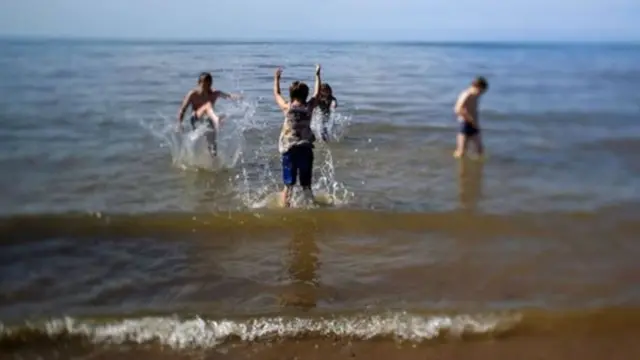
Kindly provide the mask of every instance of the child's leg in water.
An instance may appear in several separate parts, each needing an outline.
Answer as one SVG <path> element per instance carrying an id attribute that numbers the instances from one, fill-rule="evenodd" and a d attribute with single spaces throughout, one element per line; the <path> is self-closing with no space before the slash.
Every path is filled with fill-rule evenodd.
<path id="1" fill-rule="evenodd" d="M 476 152 L 479 157 L 482 157 L 484 153 L 484 148 L 481 136 L 482 135 L 478 134 L 474 136 L 473 136 L 471 140 L 473 141 Z"/>
<path id="2" fill-rule="evenodd" d="M 285 187 L 282 192 L 281 195 L 282 202 L 285 208 L 286 207 L 290 207 L 291 205 L 291 200 L 293 192 L 293 186 L 285 185 Z M 312 190 L 311 187 L 303 187 L 303 193 L 306 201 L 315 202 L 315 198 Z"/>
<path id="3" fill-rule="evenodd" d="M 313 202 L 315 201 L 314 195 L 311 187 L 313 174 L 313 163 L 314 159 L 313 148 L 304 146 L 298 149 L 298 166 L 300 178 L 300 184 L 303 190 L 305 196 L 305 200 Z"/>
<path id="4" fill-rule="evenodd" d="M 285 186 L 281 194 L 282 199 L 282 203 L 284 207 L 290 207 L 291 197 L 293 190 L 293 186 L 289 185 L 285 185 Z"/>
<path id="5" fill-rule="evenodd" d="M 296 164 L 296 158 L 295 149 L 291 148 L 286 152 L 282 155 L 281 159 L 282 169 L 282 177 L 284 185 L 285 186 L 281 194 L 284 207 L 290 207 L 291 198 L 293 190 L 293 186 L 297 183 L 297 174 L 298 170 Z"/>
<path id="6" fill-rule="evenodd" d="M 210 123 L 210 127 L 211 127 L 205 134 L 208 146 L 208 149 L 212 157 L 216 157 L 217 155 L 217 133 L 215 128 L 213 124 Z"/>
<path id="7" fill-rule="evenodd" d="M 467 136 L 461 133 L 457 134 L 457 145 L 456 149 L 454 153 L 454 157 L 459 158 L 465 155 L 466 150 L 468 145 L 468 140 L 469 140 Z"/>
<path id="8" fill-rule="evenodd" d="M 322 131 L 322 139 L 324 142 L 328 142 L 330 138 L 329 133 L 327 128 L 323 126 Z"/>
<path id="9" fill-rule="evenodd" d="M 213 157 L 217 156 L 217 133 L 220 127 L 220 123 L 224 118 L 224 116 L 219 116 L 214 113 L 213 108 L 209 102 L 197 110 L 196 115 L 198 118 L 202 119 L 206 116 L 208 119 L 209 124 L 211 128 L 206 134 L 206 137 L 208 145 L 208 149 L 210 153 Z"/>
<path id="10" fill-rule="evenodd" d="M 321 135 L 322 139 L 324 142 L 328 142 L 330 138 L 329 125 L 330 118 L 330 114 L 325 113 L 323 114 L 322 115 L 322 126 Z"/>

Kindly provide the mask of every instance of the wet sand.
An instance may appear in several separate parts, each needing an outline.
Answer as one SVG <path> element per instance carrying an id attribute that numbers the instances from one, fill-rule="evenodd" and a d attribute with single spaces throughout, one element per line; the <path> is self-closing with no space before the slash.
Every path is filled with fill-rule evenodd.
<path id="1" fill-rule="evenodd" d="M 402 360 L 420 360 L 427 359 L 450 360 L 565 360 L 569 359 L 592 360 L 630 360 L 640 358 L 639 332 L 624 333 L 589 335 L 590 334 L 541 337 L 527 337 L 474 341 L 422 344 L 398 343 L 391 341 L 354 341 L 325 339 L 243 344 L 231 344 L 215 350 L 201 350 L 179 351 L 157 347 L 131 347 L 121 346 L 111 349 L 98 349 L 76 345 L 72 348 L 33 348 L 17 352 L 6 351 L 3 359 L 35 359 L 39 358 L 54 359 L 76 359 L 171 360 L 251 360 L 351 360 L 356 359 L 379 360 L 395 359 Z"/>
<path id="2" fill-rule="evenodd" d="M 436 359 L 443 360 L 508 360 L 542 360 L 579 359 L 583 360 L 610 359 L 640 359 L 640 345 L 637 341 L 638 334 L 632 334 L 601 336 L 526 338 L 504 340 L 422 345 L 401 345 L 389 342 L 368 342 L 336 343 L 329 341 L 307 341 L 294 344 L 256 345 L 231 350 L 225 355 L 211 355 L 210 359 L 248 359 L 271 360 L 289 359 L 312 360 L 333 359 L 337 360 L 357 358 L 375 360 L 397 359 L 402 360 Z"/>

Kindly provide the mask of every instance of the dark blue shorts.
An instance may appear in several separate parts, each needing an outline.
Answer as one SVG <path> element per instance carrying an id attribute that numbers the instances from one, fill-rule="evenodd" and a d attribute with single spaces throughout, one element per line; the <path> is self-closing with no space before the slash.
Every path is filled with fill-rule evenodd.
<path id="1" fill-rule="evenodd" d="M 290 186 L 295 185 L 299 175 L 299 182 L 301 186 L 306 188 L 311 186 L 314 156 L 313 151 L 313 147 L 308 145 L 298 145 L 290 148 L 286 153 L 282 154 L 282 159 L 283 181 L 285 185 Z"/>
<path id="2" fill-rule="evenodd" d="M 206 134 L 206 138 L 208 145 L 208 149 L 212 156 L 217 156 L 217 145 L 215 127 L 211 119 L 200 119 L 193 115 L 190 120 L 193 130 L 195 130 L 200 123 L 205 123 L 209 130 Z"/>
<path id="3" fill-rule="evenodd" d="M 461 123 L 459 132 L 464 135 L 467 136 L 474 136 L 479 134 L 480 130 L 476 127 L 469 123 L 465 121 Z"/>
<path id="4" fill-rule="evenodd" d="M 192 127 L 193 130 L 195 130 L 199 122 L 200 123 L 206 123 L 206 125 L 210 128 L 215 130 L 214 124 L 213 124 L 212 120 L 208 119 L 199 119 L 194 115 L 192 116 L 191 116 L 190 120 Z"/>

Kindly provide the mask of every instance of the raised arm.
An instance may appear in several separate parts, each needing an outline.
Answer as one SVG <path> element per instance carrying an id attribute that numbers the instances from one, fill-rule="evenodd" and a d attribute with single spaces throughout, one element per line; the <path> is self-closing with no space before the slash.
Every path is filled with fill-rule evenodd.
<path id="1" fill-rule="evenodd" d="M 282 68 L 278 68 L 275 73 L 273 87 L 273 91 L 276 102 L 283 112 L 288 110 L 288 105 L 284 98 L 282 97 L 280 87 L 280 80 L 282 72 Z"/>
<path id="2" fill-rule="evenodd" d="M 316 98 L 317 98 L 320 92 L 321 84 L 321 77 L 320 75 L 321 71 L 321 67 L 320 65 L 316 65 L 315 76 L 314 94 L 313 97 Z"/>
<path id="3" fill-rule="evenodd" d="M 320 89 L 322 84 L 321 81 L 321 77 L 320 75 L 321 71 L 321 67 L 320 65 L 316 65 L 315 76 L 315 80 L 314 91 L 313 96 L 308 104 L 311 109 L 315 108 L 318 104 L 319 100 Z"/>
<path id="4" fill-rule="evenodd" d="M 182 124 L 183 119 L 186 111 L 188 107 L 191 102 L 191 99 L 194 92 L 195 91 L 191 90 L 186 95 L 183 100 L 178 113 L 178 125 Z"/>

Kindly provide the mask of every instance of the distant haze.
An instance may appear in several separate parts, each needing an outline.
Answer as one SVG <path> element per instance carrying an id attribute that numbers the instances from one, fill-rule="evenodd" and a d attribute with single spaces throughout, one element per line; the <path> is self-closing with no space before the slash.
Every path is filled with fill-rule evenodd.
<path id="1" fill-rule="evenodd" d="M 280 39 L 303 40 L 334 40 L 497 41 L 640 41 L 640 0 L 535 0 L 333 0 L 311 1 L 275 0 L 119 0 L 100 1 L 78 0 L 1 0 L 0 5 L 0 36 L 77 37 L 144 39 L 179 39 L 276 40 Z"/>

